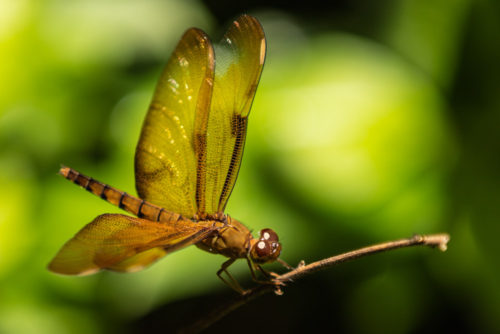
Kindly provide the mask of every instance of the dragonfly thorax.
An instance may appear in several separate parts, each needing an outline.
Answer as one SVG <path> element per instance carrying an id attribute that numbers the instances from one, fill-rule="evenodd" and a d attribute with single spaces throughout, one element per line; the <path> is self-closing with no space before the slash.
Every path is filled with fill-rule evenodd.
<path id="1" fill-rule="evenodd" d="M 201 241 L 196 245 L 200 248 L 209 252 L 223 255 L 230 258 L 250 258 L 253 262 L 261 264 L 274 261 L 279 257 L 281 249 L 277 234 L 272 229 L 264 229 L 260 231 L 259 238 L 254 238 L 248 228 L 237 220 L 224 214 L 224 219 L 214 221 L 214 224 L 219 225 L 218 231 L 211 237 Z"/>

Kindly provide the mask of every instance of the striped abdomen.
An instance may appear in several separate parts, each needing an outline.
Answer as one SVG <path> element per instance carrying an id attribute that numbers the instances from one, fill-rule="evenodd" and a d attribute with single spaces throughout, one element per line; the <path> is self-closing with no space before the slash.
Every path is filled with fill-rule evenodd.
<path id="1" fill-rule="evenodd" d="M 130 195 L 117 189 L 86 176 L 71 168 L 63 166 L 59 171 L 62 176 L 76 184 L 81 186 L 90 192 L 112 204 L 122 209 L 139 217 L 153 221 L 166 222 L 175 222 L 181 218 L 181 215 L 169 212 L 160 207 L 138 198 Z"/>

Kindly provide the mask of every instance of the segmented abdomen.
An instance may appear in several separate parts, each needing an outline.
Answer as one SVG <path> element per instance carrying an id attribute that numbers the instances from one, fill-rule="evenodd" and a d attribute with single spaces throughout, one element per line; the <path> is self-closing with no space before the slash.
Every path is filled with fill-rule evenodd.
<path id="1" fill-rule="evenodd" d="M 112 204 L 119 207 L 124 210 L 135 215 L 140 218 L 144 218 L 149 220 L 163 222 L 175 222 L 182 217 L 178 214 L 165 211 L 164 209 L 148 202 L 128 194 L 106 184 L 100 182 L 92 178 L 82 174 L 71 168 L 64 166 L 60 168 L 59 172 L 62 176 L 76 184 L 81 186 L 90 192 Z"/>

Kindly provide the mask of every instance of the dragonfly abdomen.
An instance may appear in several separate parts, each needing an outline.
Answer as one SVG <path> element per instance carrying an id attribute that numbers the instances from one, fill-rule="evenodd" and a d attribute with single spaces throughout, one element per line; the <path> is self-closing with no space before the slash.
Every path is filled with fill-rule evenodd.
<path id="1" fill-rule="evenodd" d="M 167 222 L 174 222 L 180 219 L 180 215 L 169 212 L 160 207 L 103 183 L 85 175 L 69 167 L 64 166 L 60 168 L 59 172 L 62 176 L 108 202 L 126 211 L 135 215 L 140 218 L 144 218 L 152 221 Z"/>

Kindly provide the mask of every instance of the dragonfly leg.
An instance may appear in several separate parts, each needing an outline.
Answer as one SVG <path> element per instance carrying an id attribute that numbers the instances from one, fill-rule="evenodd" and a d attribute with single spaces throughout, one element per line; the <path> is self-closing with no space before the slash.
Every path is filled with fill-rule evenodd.
<path id="1" fill-rule="evenodd" d="M 277 277 L 280 276 L 273 272 L 269 272 L 267 271 L 259 265 L 254 263 L 249 259 L 247 257 L 247 262 L 249 266 L 251 272 L 252 278 L 256 283 L 262 284 L 273 285 L 275 288 L 275 293 L 278 295 L 282 295 L 283 293 L 280 287 L 285 285 L 284 283 L 277 280 L 272 279 Z M 256 270 L 260 271 L 262 273 L 266 280 L 262 280 L 258 278 L 255 272 Z"/>
<path id="2" fill-rule="evenodd" d="M 289 270 L 291 270 L 295 269 L 286 262 L 283 260 L 279 258 L 276 260 L 282 265 Z M 300 263 L 299 266 L 300 268 Z"/>
<path id="3" fill-rule="evenodd" d="M 264 269 L 261 265 L 256 264 L 249 259 L 247 257 L 247 262 L 250 269 L 251 274 L 254 281 L 261 284 L 276 284 L 276 282 L 272 281 L 272 278 L 278 276 L 278 275 L 273 272 L 269 272 Z M 256 270 L 260 271 L 265 278 L 267 280 L 262 280 L 257 277 Z"/>
<path id="4" fill-rule="evenodd" d="M 240 293 L 240 294 L 244 294 L 245 292 L 237 281 L 227 270 L 228 267 L 232 264 L 233 264 L 236 259 L 231 258 L 222 264 L 220 269 L 217 271 L 217 275 L 223 282 L 234 290 Z M 226 273 L 230 280 L 229 281 L 225 279 L 221 274 Z"/>

